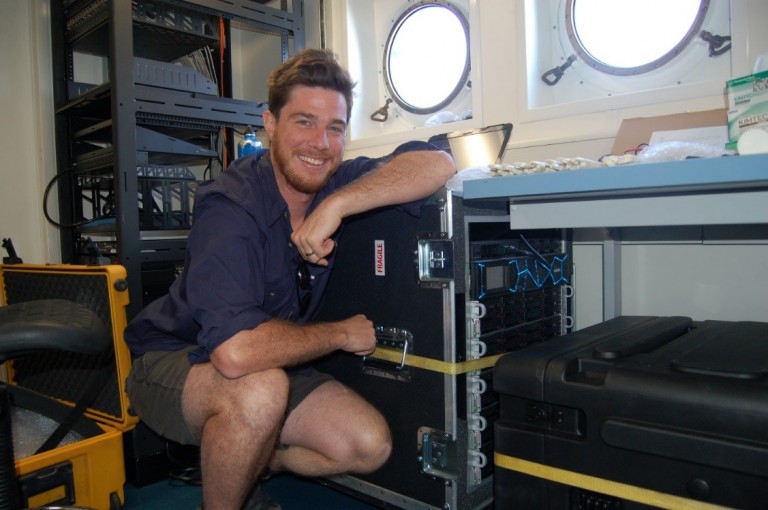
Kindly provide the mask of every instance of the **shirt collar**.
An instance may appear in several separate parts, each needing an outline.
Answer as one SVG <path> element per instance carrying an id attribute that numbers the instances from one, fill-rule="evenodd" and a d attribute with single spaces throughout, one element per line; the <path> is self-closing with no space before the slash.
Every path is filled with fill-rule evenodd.
<path id="1" fill-rule="evenodd" d="M 269 206 L 266 218 L 268 226 L 272 226 L 282 218 L 288 216 L 288 207 L 286 202 L 279 190 L 274 173 L 273 167 L 269 155 L 267 151 L 258 161 L 256 165 L 256 172 L 260 174 L 260 181 L 264 187 L 264 196 Z"/>

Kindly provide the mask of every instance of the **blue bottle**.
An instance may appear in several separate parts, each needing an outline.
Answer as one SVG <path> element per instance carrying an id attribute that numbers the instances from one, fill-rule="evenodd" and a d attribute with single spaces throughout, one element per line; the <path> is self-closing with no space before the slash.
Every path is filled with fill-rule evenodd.
<path id="1" fill-rule="evenodd" d="M 237 157 L 241 158 L 254 153 L 261 149 L 262 149 L 262 143 L 257 137 L 255 132 L 249 127 L 249 129 L 245 134 L 242 140 L 238 144 Z"/>

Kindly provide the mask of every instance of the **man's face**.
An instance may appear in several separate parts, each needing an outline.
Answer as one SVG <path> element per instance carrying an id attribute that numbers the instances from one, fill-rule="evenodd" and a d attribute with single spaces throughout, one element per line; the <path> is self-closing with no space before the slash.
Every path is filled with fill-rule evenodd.
<path id="1" fill-rule="evenodd" d="M 322 188 L 339 167 L 342 160 L 346 137 L 346 124 L 347 105 L 342 93 L 318 87 L 298 86 L 292 90 L 289 100 L 282 109 L 278 120 L 270 111 L 264 112 L 265 128 L 270 138 L 270 154 L 280 187 L 286 185 L 296 191 L 307 194 L 313 194 Z"/>

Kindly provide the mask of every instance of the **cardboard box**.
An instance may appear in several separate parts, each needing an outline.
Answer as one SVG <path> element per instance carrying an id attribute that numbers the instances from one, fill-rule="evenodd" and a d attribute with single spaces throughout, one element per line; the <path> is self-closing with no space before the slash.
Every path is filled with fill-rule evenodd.
<path id="1" fill-rule="evenodd" d="M 623 120 L 613 145 L 612 154 L 623 154 L 638 147 L 642 144 L 648 143 L 652 134 L 657 131 L 667 131 L 716 126 L 725 126 L 728 121 L 726 108 L 695 112 L 690 112 L 660 116 L 625 119 Z"/>
<path id="2" fill-rule="evenodd" d="M 727 148 L 735 150 L 738 139 L 744 132 L 754 129 L 762 129 L 768 132 L 768 70 L 727 81 L 726 89 L 728 104 L 728 132 L 729 140 Z"/>

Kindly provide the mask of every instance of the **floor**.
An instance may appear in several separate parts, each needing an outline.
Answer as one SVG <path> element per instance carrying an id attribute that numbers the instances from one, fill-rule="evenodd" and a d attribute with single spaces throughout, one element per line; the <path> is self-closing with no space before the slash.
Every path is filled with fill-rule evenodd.
<path id="1" fill-rule="evenodd" d="M 285 510 L 371 510 L 375 507 L 336 491 L 317 482 L 288 475 L 279 475 L 265 482 L 263 486 L 265 492 Z M 170 480 L 165 480 L 140 488 L 136 488 L 127 483 L 123 510 L 195 510 L 201 506 L 201 487 Z"/>
<path id="2" fill-rule="evenodd" d="M 140 422 L 126 437 L 125 449 L 137 458 L 126 465 L 125 499 L 122 510 L 195 510 L 202 505 L 202 489 L 200 485 L 199 451 L 196 447 L 179 445 L 162 439 Z M 289 474 L 279 473 L 262 482 L 262 488 L 270 498 L 281 505 L 283 510 L 372 510 L 376 507 L 327 486 L 316 480 L 302 478 Z M 150 456 L 146 452 L 156 452 Z M 168 473 L 168 477 L 164 479 L 164 473 Z M 137 452 L 143 452 L 143 457 Z"/>

